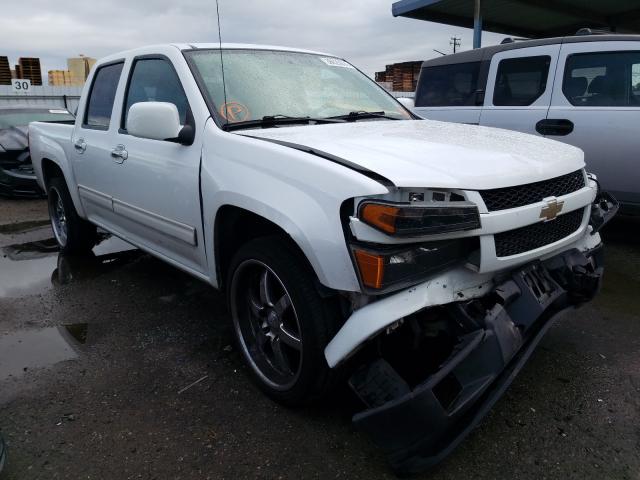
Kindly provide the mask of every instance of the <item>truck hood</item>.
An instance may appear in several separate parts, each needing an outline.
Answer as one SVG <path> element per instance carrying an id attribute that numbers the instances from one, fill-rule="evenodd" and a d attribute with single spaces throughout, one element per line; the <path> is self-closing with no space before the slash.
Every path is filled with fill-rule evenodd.
<path id="1" fill-rule="evenodd" d="M 424 120 L 414 121 L 390 121 L 376 120 L 336 124 L 263 129 L 241 131 L 243 135 L 297 144 L 334 155 L 385 177 L 399 187 L 423 187 L 480 190 L 498 188 L 545 180 L 575 171 L 584 167 L 583 151 L 569 145 L 528 134 L 493 128 Z"/>

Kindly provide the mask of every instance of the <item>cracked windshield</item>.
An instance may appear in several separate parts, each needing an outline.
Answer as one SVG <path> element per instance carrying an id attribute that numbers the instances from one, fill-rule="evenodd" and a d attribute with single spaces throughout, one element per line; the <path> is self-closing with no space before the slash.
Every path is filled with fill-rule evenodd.
<path id="1" fill-rule="evenodd" d="M 266 116 L 309 117 L 323 119 L 345 115 L 355 112 L 373 112 L 399 119 L 410 119 L 410 115 L 392 98 L 378 86 L 346 61 L 333 57 L 302 53 L 271 51 L 223 51 L 221 56 L 219 50 L 206 50 L 187 53 L 202 78 L 209 96 L 219 115 L 229 123 L 261 119 Z M 222 63 L 224 67 L 224 85 L 223 74 Z"/>

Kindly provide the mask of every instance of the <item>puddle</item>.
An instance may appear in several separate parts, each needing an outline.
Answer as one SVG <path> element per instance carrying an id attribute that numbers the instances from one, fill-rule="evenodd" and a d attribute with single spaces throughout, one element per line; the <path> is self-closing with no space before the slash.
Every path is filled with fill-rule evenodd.
<path id="1" fill-rule="evenodd" d="M 131 245 L 116 237 L 104 235 L 102 239 L 90 253 L 84 256 L 73 257 L 59 254 L 55 240 L 51 239 L 8 246 L 0 249 L 0 298 L 14 297 L 42 293 L 57 284 L 64 284 L 87 278 L 92 278 L 108 271 L 141 255 L 141 252 Z"/>
<path id="2" fill-rule="evenodd" d="M 24 374 L 28 369 L 47 367 L 62 361 L 78 358 L 79 347 L 86 342 L 87 330 L 87 324 L 73 324 L 34 330 L 27 330 L 0 336 L 0 381 L 13 377 L 18 377 Z"/>
<path id="3" fill-rule="evenodd" d="M 51 273 L 57 267 L 57 249 L 52 251 L 40 250 L 33 244 L 22 245 L 2 248 L 0 252 L 0 298 L 20 296 L 26 294 L 39 293 L 49 288 L 51 281 Z M 33 242 L 38 244 L 43 242 Z M 24 252 L 21 247 L 25 247 Z"/>

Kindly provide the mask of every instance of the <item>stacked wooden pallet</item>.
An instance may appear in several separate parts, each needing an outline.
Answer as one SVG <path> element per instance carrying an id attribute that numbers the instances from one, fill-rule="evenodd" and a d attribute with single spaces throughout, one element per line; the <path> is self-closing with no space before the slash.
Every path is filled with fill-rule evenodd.
<path id="1" fill-rule="evenodd" d="M 0 56 L 0 85 L 11 85 L 11 71 L 8 59 L 8 57 L 4 56 Z"/>
<path id="2" fill-rule="evenodd" d="M 387 65 L 385 71 L 377 72 L 375 74 L 375 78 L 377 82 L 387 82 L 392 84 L 393 91 L 404 92 L 411 92 L 415 91 L 422 63 L 421 61 L 414 61 L 410 62 L 405 62 Z"/>

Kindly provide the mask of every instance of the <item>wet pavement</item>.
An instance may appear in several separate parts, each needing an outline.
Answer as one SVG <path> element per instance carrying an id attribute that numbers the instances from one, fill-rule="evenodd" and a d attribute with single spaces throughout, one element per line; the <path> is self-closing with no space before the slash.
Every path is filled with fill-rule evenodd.
<path id="1" fill-rule="evenodd" d="M 394 478 L 377 449 L 351 427 L 350 418 L 359 405 L 346 389 L 338 392 L 329 404 L 290 411 L 270 401 L 253 386 L 238 353 L 233 348 L 229 322 L 222 296 L 202 283 L 118 240 L 105 236 L 88 258 L 71 258 L 59 255 L 47 227 L 42 227 L 42 209 L 35 204 L 18 214 L 6 212 L 16 206 L 0 200 L 0 430 L 8 445 L 8 460 L 0 479 L 97 478 L 101 479 L 338 478 Z M 607 233 L 607 271 L 603 292 L 593 304 L 568 314 L 553 327 L 518 378 L 482 424 L 445 463 L 420 478 L 640 479 L 640 240 L 633 238 L 640 222 L 618 222 Z"/>

